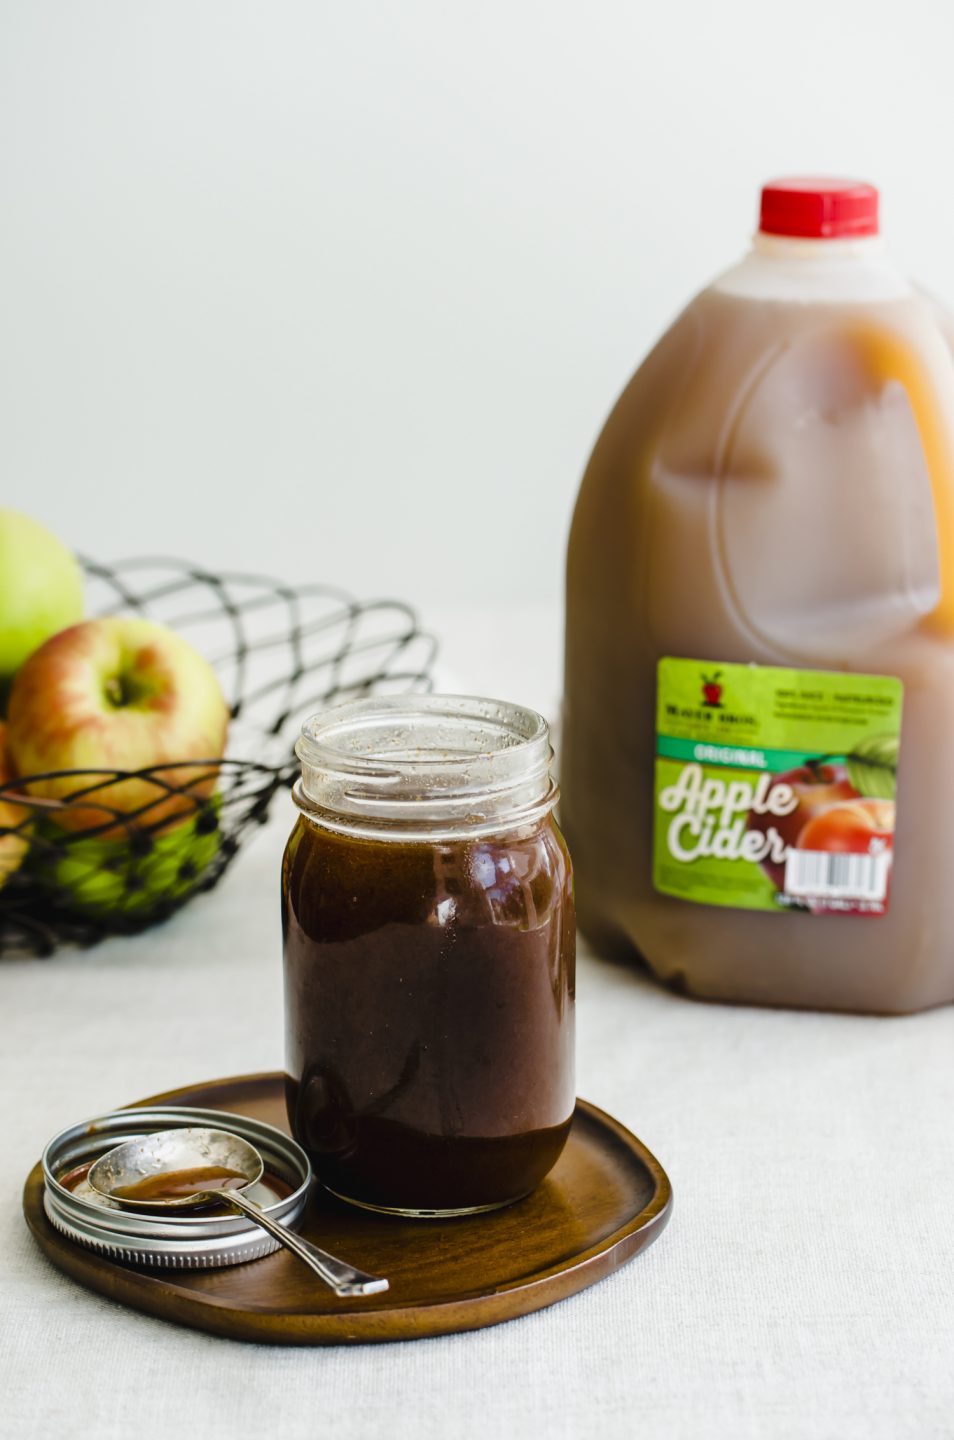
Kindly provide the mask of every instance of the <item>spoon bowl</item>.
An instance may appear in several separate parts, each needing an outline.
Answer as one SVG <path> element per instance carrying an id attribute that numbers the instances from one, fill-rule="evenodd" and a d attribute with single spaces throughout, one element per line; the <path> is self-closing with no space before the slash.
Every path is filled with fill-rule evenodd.
<path id="1" fill-rule="evenodd" d="M 362 1271 L 312 1244 L 273 1218 L 244 1192 L 262 1178 L 264 1163 L 256 1147 L 232 1132 L 206 1127 L 185 1127 L 165 1130 L 132 1139 L 101 1156 L 88 1170 L 87 1181 L 93 1190 L 124 1209 L 189 1210 L 215 1203 L 230 1207 L 248 1217 L 299 1258 L 339 1296 L 371 1295 L 388 1290 L 389 1280 Z"/>
<path id="2" fill-rule="evenodd" d="M 264 1170 L 262 1156 L 249 1142 L 230 1132 L 210 1128 L 186 1127 L 162 1131 L 128 1141 L 100 1157 L 89 1170 L 87 1178 L 91 1188 L 125 1208 L 155 1210 L 196 1208 L 213 1203 L 227 1203 L 226 1189 L 231 1195 L 260 1181 Z M 181 1177 L 182 1194 L 163 1193 L 161 1186 L 162 1177 Z M 158 1182 L 152 1195 L 146 1194 L 150 1181 Z M 140 1195 L 125 1193 L 132 1189 L 142 1191 Z"/>

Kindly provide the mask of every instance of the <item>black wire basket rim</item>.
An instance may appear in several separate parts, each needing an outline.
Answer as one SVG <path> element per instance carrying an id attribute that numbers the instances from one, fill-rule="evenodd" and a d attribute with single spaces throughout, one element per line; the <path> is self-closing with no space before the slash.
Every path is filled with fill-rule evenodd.
<path id="1" fill-rule="evenodd" d="M 19 778 L 0 786 L 0 802 L 20 807 L 27 812 L 16 825 L 0 825 L 0 839 L 10 836 L 37 838 L 31 827 L 37 819 L 47 819 L 56 825 L 64 843 L 99 838 L 122 827 L 129 833 L 154 833 L 174 828 L 216 808 L 215 796 L 196 793 L 193 786 L 219 780 L 223 770 L 236 774 L 266 776 L 278 787 L 285 784 L 291 765 L 271 766 L 259 762 L 223 758 L 219 760 L 178 761 L 133 771 L 96 769 L 50 771 Z M 116 807 L 95 798 L 97 792 L 131 780 L 152 782 L 160 792 L 154 799 L 132 809 Z M 82 786 L 60 798 L 25 795 L 19 787 L 52 779 L 87 778 L 92 775 L 104 777 L 94 785 Z M 80 826 L 57 824 L 57 815 L 83 810 L 102 811 L 109 817 L 99 823 Z M 180 799 L 189 805 L 175 814 L 148 821 L 149 812 L 166 805 L 170 798 Z M 202 771 L 185 785 L 175 785 L 164 779 L 164 772 L 195 769 Z"/>

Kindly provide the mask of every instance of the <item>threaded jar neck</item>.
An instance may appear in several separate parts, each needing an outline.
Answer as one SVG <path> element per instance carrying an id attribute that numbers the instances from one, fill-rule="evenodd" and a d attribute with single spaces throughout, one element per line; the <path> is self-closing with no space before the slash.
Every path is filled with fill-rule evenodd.
<path id="1" fill-rule="evenodd" d="M 416 839 L 494 834 L 534 823 L 554 808 L 559 792 L 549 773 L 552 753 L 547 722 L 537 712 L 505 702 L 468 696 L 409 695 L 363 699 L 335 706 L 306 720 L 296 747 L 303 773 L 294 793 L 299 809 L 318 823 L 357 834 Z"/>

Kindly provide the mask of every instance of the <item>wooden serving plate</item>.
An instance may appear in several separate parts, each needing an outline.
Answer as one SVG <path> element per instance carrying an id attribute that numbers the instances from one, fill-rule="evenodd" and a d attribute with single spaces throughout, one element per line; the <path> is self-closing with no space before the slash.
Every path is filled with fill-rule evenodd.
<path id="1" fill-rule="evenodd" d="M 641 1142 L 610 1116 L 584 1101 L 578 1101 L 569 1140 L 556 1169 L 532 1195 L 507 1209 L 467 1218 L 409 1221 L 349 1208 L 316 1185 L 302 1232 L 323 1247 L 372 1272 L 388 1276 L 392 1286 L 385 1295 L 339 1300 L 285 1250 L 247 1264 L 200 1271 L 158 1270 L 112 1261 L 72 1243 L 51 1226 L 44 1213 L 42 1170 L 38 1164 L 25 1182 L 24 1216 L 42 1250 L 56 1266 L 87 1287 L 138 1310 L 227 1337 L 280 1344 L 324 1344 L 403 1340 L 480 1328 L 541 1309 L 598 1281 L 646 1248 L 663 1231 L 672 1210 L 671 1186 L 663 1169 Z M 224 1079 L 186 1087 L 136 1103 L 188 1105 L 247 1114 L 287 1130 L 282 1075 L 273 1073 Z"/>

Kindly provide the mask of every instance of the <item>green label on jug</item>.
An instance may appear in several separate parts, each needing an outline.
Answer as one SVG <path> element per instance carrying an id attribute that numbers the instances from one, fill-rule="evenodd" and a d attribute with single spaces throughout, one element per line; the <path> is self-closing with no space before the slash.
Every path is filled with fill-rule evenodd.
<path id="1" fill-rule="evenodd" d="M 658 663 L 653 862 L 653 884 L 658 892 L 693 902 L 758 910 L 883 915 L 889 906 L 903 686 L 898 678 L 669 658 Z"/>

